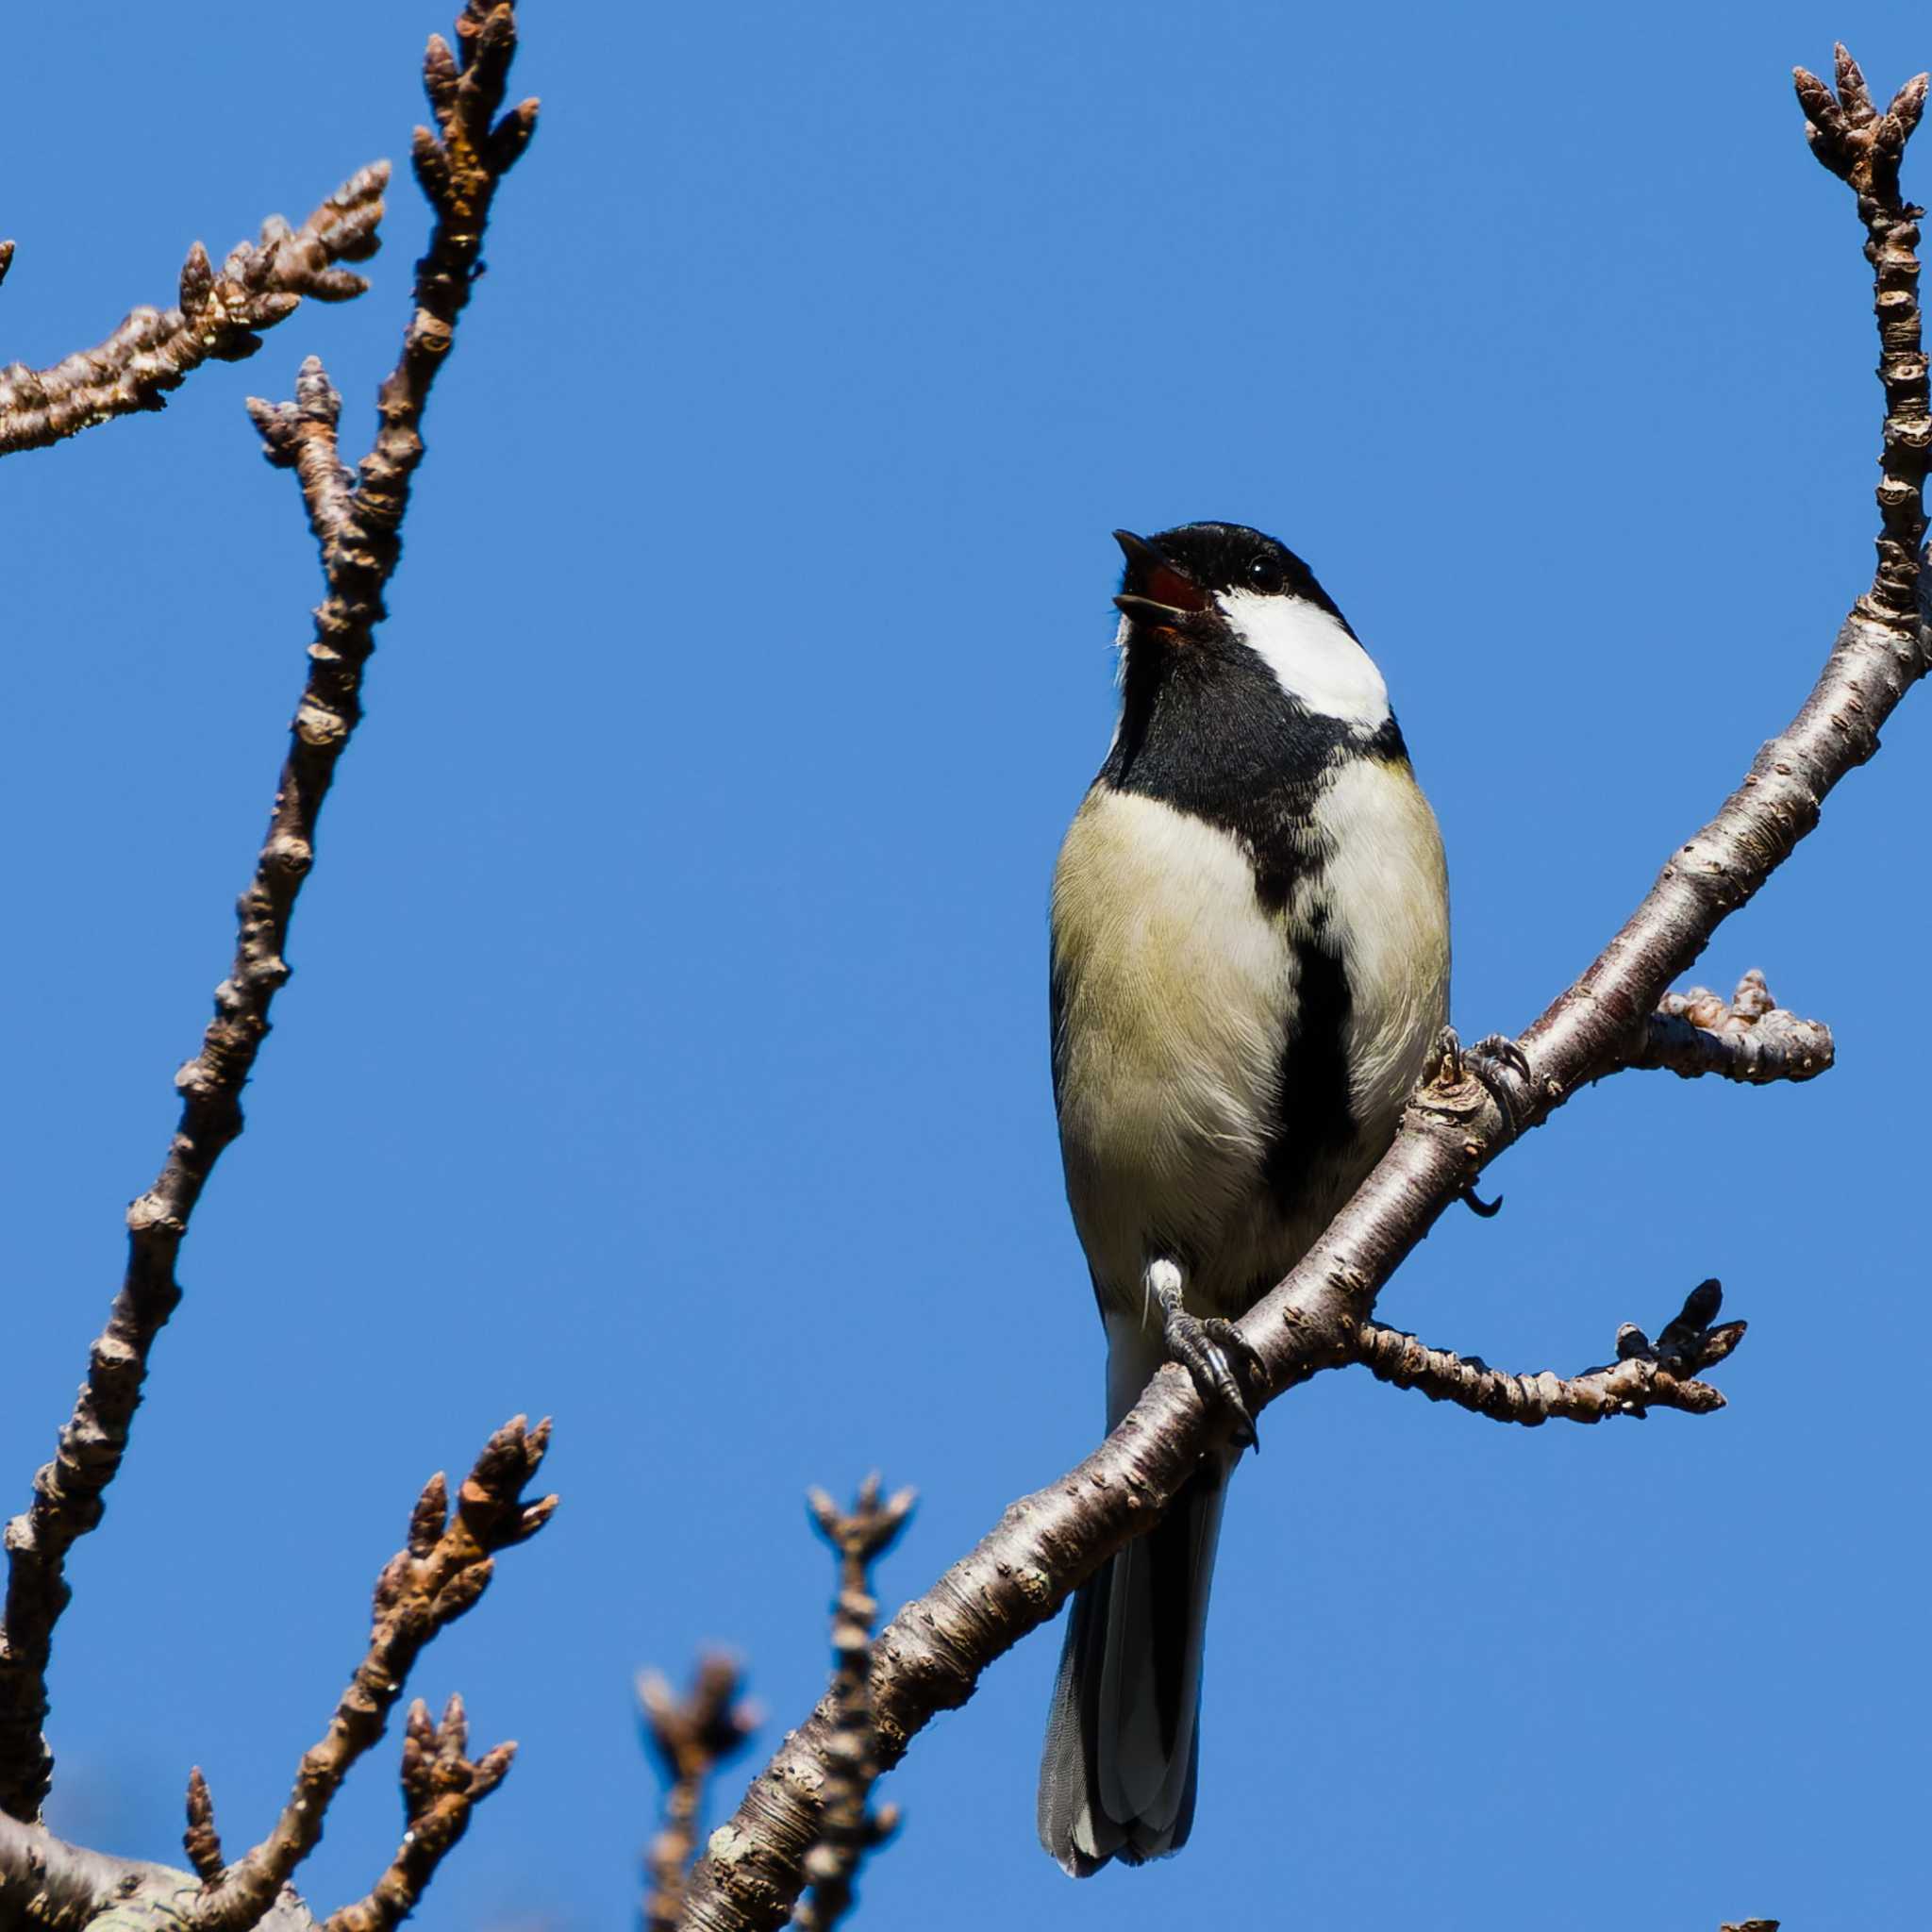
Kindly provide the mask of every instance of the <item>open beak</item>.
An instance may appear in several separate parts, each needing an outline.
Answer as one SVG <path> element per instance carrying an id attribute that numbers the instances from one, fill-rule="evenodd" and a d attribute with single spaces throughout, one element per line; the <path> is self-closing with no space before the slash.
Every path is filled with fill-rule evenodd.
<path id="1" fill-rule="evenodd" d="M 1112 532 L 1126 559 L 1124 589 L 1113 600 L 1120 610 L 1129 618 L 1158 627 L 1173 627 L 1184 624 L 1189 616 L 1207 610 L 1211 603 L 1210 595 L 1183 570 L 1170 561 L 1154 544 L 1127 530 Z"/>

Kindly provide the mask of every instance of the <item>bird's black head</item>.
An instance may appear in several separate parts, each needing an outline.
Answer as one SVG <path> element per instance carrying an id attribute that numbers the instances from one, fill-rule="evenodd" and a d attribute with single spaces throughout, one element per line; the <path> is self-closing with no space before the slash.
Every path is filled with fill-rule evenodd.
<path id="1" fill-rule="evenodd" d="M 1115 531 L 1125 557 L 1124 587 L 1115 600 L 1122 613 L 1122 717 L 1114 754 L 1122 774 L 1146 760 L 1200 773 L 1236 762 L 1245 783 L 1261 782 L 1257 773 L 1310 765 L 1339 746 L 1370 743 L 1391 724 L 1386 685 L 1372 659 L 1304 560 L 1278 541 L 1246 525 L 1198 522 L 1145 538 Z"/>
<path id="2" fill-rule="evenodd" d="M 1217 592 L 1297 600 L 1311 604 L 1341 622 L 1341 613 L 1303 559 L 1276 540 L 1247 526 L 1206 521 L 1184 525 L 1144 539 L 1124 529 L 1113 532 L 1126 558 L 1121 592 L 1114 602 L 1129 619 L 1165 630 L 1188 630 L 1219 617 L 1223 608 Z"/>

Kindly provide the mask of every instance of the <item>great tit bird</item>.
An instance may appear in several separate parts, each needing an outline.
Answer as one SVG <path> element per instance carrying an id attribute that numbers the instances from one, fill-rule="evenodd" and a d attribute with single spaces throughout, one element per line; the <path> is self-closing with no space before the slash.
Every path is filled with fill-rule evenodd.
<path id="1" fill-rule="evenodd" d="M 1107 1333 L 1107 1425 L 1119 1423 L 1164 1359 L 1183 1360 L 1205 1393 L 1247 1419 L 1238 1377 L 1244 1347 L 1230 1324 L 1293 1267 L 1391 1141 L 1402 1108 L 1446 1021 L 1450 961 L 1445 863 L 1437 824 L 1415 778 L 1378 670 L 1305 562 L 1276 541 L 1244 526 L 1201 522 L 1143 539 L 1121 531 L 1120 720 L 1107 758 L 1064 839 L 1053 882 L 1050 984 L 1053 1082 L 1069 1200 Z M 1157 1528 L 1112 1557 L 1074 1596 L 1043 1753 L 1037 1812 L 1041 1843 L 1074 1876 L 1171 1854 L 1188 1840 L 1195 1805 L 1203 1631 L 1225 1486 L 1243 1437 L 1239 1432 L 1192 1476 Z"/>

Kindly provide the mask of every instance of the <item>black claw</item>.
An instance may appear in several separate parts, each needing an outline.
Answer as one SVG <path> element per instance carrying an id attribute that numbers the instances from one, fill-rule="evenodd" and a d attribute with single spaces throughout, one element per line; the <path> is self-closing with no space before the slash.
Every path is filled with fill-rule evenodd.
<path id="1" fill-rule="evenodd" d="M 1463 1051 L 1463 1063 L 1468 1073 L 1485 1088 L 1503 1114 L 1512 1138 L 1520 1131 L 1520 1117 L 1507 1081 L 1501 1077 L 1497 1068 L 1506 1067 L 1534 1091 L 1534 1076 L 1527 1059 L 1517 1041 L 1503 1035 L 1490 1035 Z"/>
<path id="2" fill-rule="evenodd" d="M 1463 1189 L 1457 1198 L 1480 1218 L 1488 1219 L 1492 1218 L 1501 1211 L 1505 1198 L 1500 1195 L 1491 1202 L 1483 1202 L 1473 1185 Z"/>
<path id="3" fill-rule="evenodd" d="M 1533 1073 L 1525 1054 L 1517 1041 L 1506 1035 L 1492 1034 L 1478 1041 L 1472 1051 L 1480 1056 L 1501 1060 L 1509 1066 L 1526 1081 L 1533 1081 Z"/>
<path id="4" fill-rule="evenodd" d="M 1196 1318 L 1174 1303 L 1168 1303 L 1162 1338 L 1170 1357 L 1187 1369 L 1204 1403 L 1231 1414 L 1236 1424 L 1233 1440 L 1238 1449 L 1259 1449 L 1258 1433 L 1240 1379 L 1243 1373 L 1256 1388 L 1264 1385 L 1265 1372 L 1259 1356 L 1234 1323 L 1219 1318 Z"/>

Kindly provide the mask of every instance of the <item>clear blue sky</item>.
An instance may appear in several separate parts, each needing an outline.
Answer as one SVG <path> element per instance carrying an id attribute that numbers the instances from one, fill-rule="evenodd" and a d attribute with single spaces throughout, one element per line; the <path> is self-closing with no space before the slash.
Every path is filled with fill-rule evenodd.
<path id="1" fill-rule="evenodd" d="M 1869 563 L 1878 400 L 1866 275 L 1849 196 L 1807 158 L 1787 72 L 1847 38 L 1886 89 L 1932 61 L 1932 30 L 1885 7 L 1282 9 L 1254 6 L 568 8 L 529 3 L 521 82 L 547 104 L 443 388 L 360 735 L 328 808 L 248 1127 L 203 1204 L 129 1464 L 75 1572 L 53 1681 L 60 1828 L 173 1857 L 187 1765 L 207 1767 L 231 1846 L 260 1836 L 360 1648 L 369 1587 L 422 1482 L 516 1409 L 555 1412 L 560 1515 L 417 1674 L 525 1755 L 434 1890 L 425 1928 L 625 1925 L 656 1795 L 631 1730 L 629 1674 L 728 1639 L 775 1718 L 802 1716 L 824 1682 L 829 1572 L 800 1499 L 877 1466 L 924 1497 L 882 1590 L 897 1603 L 1096 1438 L 1102 1342 L 1061 1195 L 1045 1059 L 1044 894 L 1054 847 L 1108 738 L 1114 525 L 1252 521 L 1305 553 L 1381 660 L 1452 855 L 1459 1023 L 1520 1027 L 1581 965 L 1796 704 Z M 1929 699 L 1918 694 L 1764 898 L 1726 927 L 1698 975 L 1726 987 L 1748 965 L 1837 1030 L 1841 1065 L 1817 1085 L 1758 1092 L 1633 1075 L 1585 1095 L 1491 1174 L 1506 1214 L 1446 1221 L 1385 1298 L 1388 1318 L 1512 1367 L 1583 1367 L 1714 1273 L 1752 1325 L 1720 1417 L 1526 1433 L 1337 1374 L 1280 1404 L 1231 1510 L 1210 1638 L 1199 1826 L 1178 1860 L 1074 1887 L 1034 1847 L 1032 1781 L 1057 1635 L 1026 1642 L 891 1780 L 907 1827 L 863 1882 L 874 1925 L 1453 1927 L 1705 1927 L 1756 1911 L 1809 1928 L 1904 1925 L 1923 1905 L 1924 1404 L 1889 1371 L 1922 1315 Z M 8 1057 L 0 1507 L 23 1505 L 122 1266 L 121 1209 L 158 1163 L 266 809 L 317 583 L 293 485 L 263 465 L 240 404 L 323 353 L 365 439 L 425 219 L 403 186 L 366 302 L 297 315 L 248 367 L 205 371 L 162 415 L 1 464 L 9 645 L 4 758 Z M 419 46 L 445 3 L 183 7 L 157 33 L 79 0 L 10 53 L 4 356 L 46 362 L 170 292 L 186 244 L 232 239 L 408 142 Z M 323 1907 L 365 1888 L 395 1836 L 393 1739 L 357 1775 L 302 1883 Z"/>

